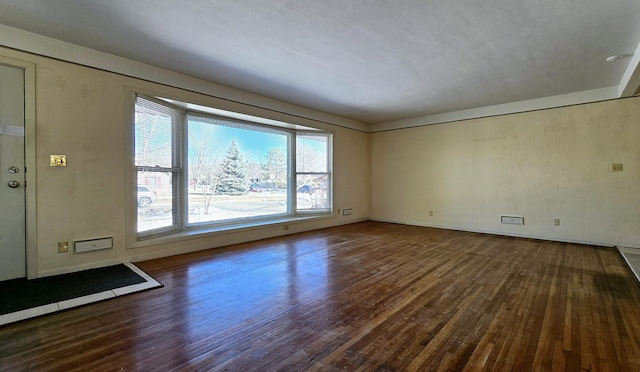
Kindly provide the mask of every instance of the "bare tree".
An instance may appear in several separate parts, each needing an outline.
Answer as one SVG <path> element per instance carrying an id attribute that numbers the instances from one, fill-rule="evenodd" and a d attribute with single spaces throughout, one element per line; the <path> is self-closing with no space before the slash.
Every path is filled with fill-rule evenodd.
<path id="1" fill-rule="evenodd" d="M 298 171 L 313 172 L 326 172 L 327 168 L 326 143 L 326 137 L 323 137 L 310 135 L 308 136 L 298 136 L 298 140 L 296 146 L 296 166 Z"/>
<path id="2" fill-rule="evenodd" d="M 220 180 L 221 172 L 220 159 L 219 161 L 220 151 L 220 147 L 215 141 L 214 137 L 210 134 L 202 133 L 200 126 L 193 126 L 189 132 L 189 182 L 193 184 L 194 191 L 198 187 L 200 187 L 203 195 L 204 210 L 204 214 L 209 214 L 209 210 L 214 193 Z"/>
<path id="3" fill-rule="evenodd" d="M 279 148 L 273 148 L 267 153 L 265 161 L 262 165 L 262 170 L 263 178 L 267 180 L 275 188 L 286 188 L 287 168 L 287 164 L 285 155 Z"/>

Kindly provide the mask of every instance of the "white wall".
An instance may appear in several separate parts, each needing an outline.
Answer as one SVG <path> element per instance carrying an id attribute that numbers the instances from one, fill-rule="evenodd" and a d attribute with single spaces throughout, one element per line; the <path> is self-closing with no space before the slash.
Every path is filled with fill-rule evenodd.
<path id="1" fill-rule="evenodd" d="M 35 63 L 36 77 L 36 142 L 27 151 L 36 151 L 36 216 L 31 216 L 37 228 L 35 243 L 37 276 L 43 276 L 121 262 L 141 260 L 175 254 L 353 222 L 367 219 L 369 212 L 369 136 L 363 132 L 256 108 L 150 82 L 0 47 L 0 56 Z M 354 213 L 350 216 L 338 216 L 314 221 L 290 223 L 290 229 L 285 232 L 281 226 L 254 228 L 240 231 L 215 233 L 206 237 L 192 236 L 183 240 L 132 248 L 127 244 L 126 195 L 127 189 L 126 176 L 130 162 L 125 133 L 129 130 L 126 110 L 127 88 L 147 90 L 225 109 L 239 109 L 251 114 L 270 113 L 273 118 L 332 131 L 334 135 L 334 204 L 337 208 L 352 207 Z M 114 237 L 114 249 L 81 254 L 57 253 L 57 241 L 75 241 L 102 237 Z M 66 154 L 68 167 L 53 168 L 49 164 L 49 154 Z"/>
<path id="2" fill-rule="evenodd" d="M 561 108 L 377 133 L 372 134 L 371 219 L 419 225 L 596 244 L 640 247 L 640 97 Z M 525 216 L 525 226 L 517 226 L 500 224 L 500 215 Z M 611 173 L 611 163 L 624 163 L 624 172 Z M 554 218 L 560 218 L 560 226 L 553 226 Z M 435 211 L 433 217 L 428 215 L 429 210 Z"/>

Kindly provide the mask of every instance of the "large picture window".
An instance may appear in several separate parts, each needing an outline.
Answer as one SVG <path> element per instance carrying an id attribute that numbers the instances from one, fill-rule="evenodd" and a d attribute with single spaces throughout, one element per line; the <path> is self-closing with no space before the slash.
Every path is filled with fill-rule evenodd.
<path id="1" fill-rule="evenodd" d="M 322 131 L 276 126 L 217 116 L 202 112 L 187 110 L 159 99 L 137 96 L 135 104 L 135 128 L 134 133 L 136 184 L 136 231 L 139 239 L 190 229 L 196 229 L 214 225 L 236 225 L 331 213 L 331 134 Z"/>

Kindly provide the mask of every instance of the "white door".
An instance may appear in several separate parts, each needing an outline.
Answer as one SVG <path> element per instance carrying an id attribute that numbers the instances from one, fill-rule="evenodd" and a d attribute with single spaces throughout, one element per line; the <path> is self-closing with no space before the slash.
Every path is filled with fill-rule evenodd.
<path id="1" fill-rule="evenodd" d="M 24 124 L 25 120 L 24 89 L 24 70 L 17 68 L 0 65 L 0 280 L 5 280 L 26 277 L 25 222 L 25 188 Z"/>

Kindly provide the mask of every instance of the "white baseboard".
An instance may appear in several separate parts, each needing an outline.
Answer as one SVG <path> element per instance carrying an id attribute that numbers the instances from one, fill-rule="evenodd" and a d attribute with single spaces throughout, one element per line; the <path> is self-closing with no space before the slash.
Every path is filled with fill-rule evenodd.
<path id="1" fill-rule="evenodd" d="M 392 223 L 434 228 L 470 232 L 496 235 L 523 238 L 561 242 L 566 243 L 590 245 L 608 247 L 612 248 L 618 246 L 619 244 L 612 242 L 591 241 L 575 239 L 569 239 L 554 237 L 530 235 L 526 234 L 506 233 L 503 231 L 496 231 L 456 226 L 448 226 L 432 224 L 427 224 L 415 221 L 402 221 L 390 219 L 386 219 L 370 218 L 370 220 L 380 222 Z"/>

